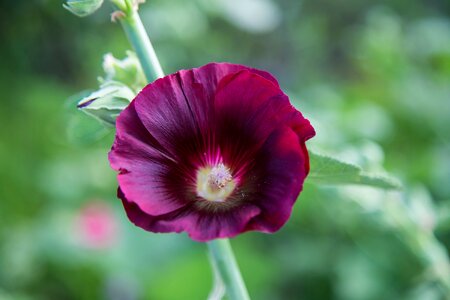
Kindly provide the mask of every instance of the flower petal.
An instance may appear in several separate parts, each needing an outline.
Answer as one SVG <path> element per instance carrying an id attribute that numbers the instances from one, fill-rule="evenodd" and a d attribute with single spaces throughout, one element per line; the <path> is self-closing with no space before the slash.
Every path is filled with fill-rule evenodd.
<path id="1" fill-rule="evenodd" d="M 245 70 L 224 77 L 219 84 L 215 95 L 216 133 L 220 148 L 229 167 L 237 172 L 237 177 L 249 166 L 243 162 L 251 161 L 255 153 L 261 146 L 272 132 L 281 126 L 291 126 L 297 133 L 299 139 L 302 143 L 314 135 L 314 130 L 308 121 L 291 105 L 287 96 L 276 86 L 266 79 L 254 73 Z"/>
<path id="2" fill-rule="evenodd" d="M 291 213 L 293 205 L 302 189 L 304 180 L 308 171 L 309 160 L 304 148 L 300 143 L 296 133 L 290 127 L 282 127 L 272 133 L 262 147 L 255 159 L 253 168 L 244 176 L 250 180 L 244 183 L 243 189 L 261 210 L 261 214 L 255 217 L 248 225 L 246 230 L 257 230 L 265 232 L 274 232 L 280 229 L 288 219 Z"/>
<path id="3" fill-rule="evenodd" d="M 257 206 L 249 204 L 242 206 L 235 210 L 212 212 L 200 211 L 192 207 L 185 207 L 165 215 L 155 216 L 151 216 L 142 211 L 136 204 L 129 202 L 123 197 L 121 197 L 124 206 L 128 217 L 135 225 L 149 231 L 157 233 L 178 232 L 186 231 L 193 240 L 203 242 L 218 238 L 226 238 L 235 236 L 243 232 L 250 220 L 259 214 L 261 210 Z"/>
<path id="4" fill-rule="evenodd" d="M 194 82 L 199 83 L 204 87 L 207 98 L 213 99 L 217 88 L 218 83 L 226 76 L 232 74 L 245 70 L 258 75 L 268 80 L 277 87 L 279 87 L 277 80 L 268 72 L 252 68 L 242 65 L 226 63 L 211 63 L 206 65 L 199 68 L 195 68 L 187 71 L 180 71 L 183 72 L 191 72 L 194 79 Z"/>
<path id="5" fill-rule="evenodd" d="M 194 157 L 200 153 L 216 152 L 215 146 L 213 128 L 216 113 L 213 106 L 214 96 L 216 88 L 223 77 L 244 70 L 250 70 L 256 73 L 261 78 L 265 78 L 267 83 L 271 86 L 278 89 L 278 83 L 269 73 L 238 65 L 223 63 L 212 63 L 197 69 L 183 70 L 158 80 L 144 88 L 134 100 L 137 114 L 150 134 L 161 143 L 162 147 L 175 158 L 180 158 L 187 154 L 194 165 L 205 165 L 204 156 Z"/>
<path id="6" fill-rule="evenodd" d="M 125 196 L 119 192 L 119 196 L 122 200 L 129 219 L 136 225 L 149 231 L 156 232 L 179 232 L 186 231 L 192 239 L 199 241 L 205 241 L 217 238 L 232 237 L 240 233 L 251 230 L 256 230 L 266 232 L 274 232 L 280 229 L 289 218 L 294 204 L 301 190 L 306 176 L 308 159 L 299 141 L 297 134 L 288 127 L 282 127 L 271 134 L 255 158 L 253 168 L 244 176 L 249 179 L 235 192 L 238 196 L 243 195 L 239 200 L 236 196 L 229 201 L 238 201 L 242 204 L 229 210 L 210 211 L 206 210 L 199 210 L 193 205 L 187 205 L 179 209 L 163 215 L 156 216 L 148 215 L 136 204 L 127 200 Z"/>
<path id="7" fill-rule="evenodd" d="M 186 205 L 186 203 L 174 198 L 168 197 L 167 191 L 164 184 L 164 176 L 174 163 L 172 159 L 155 147 L 158 143 L 148 133 L 137 116 L 134 107 L 134 102 L 119 116 L 117 123 L 117 132 L 113 147 L 109 154 L 109 159 L 112 167 L 120 172 L 118 176 L 119 185 L 129 201 L 136 203 L 147 213 L 155 215 L 167 213 Z"/>

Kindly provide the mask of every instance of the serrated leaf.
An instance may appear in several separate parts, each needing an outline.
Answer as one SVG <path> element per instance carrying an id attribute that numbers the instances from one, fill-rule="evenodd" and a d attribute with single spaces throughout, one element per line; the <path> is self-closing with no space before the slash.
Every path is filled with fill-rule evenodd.
<path id="1" fill-rule="evenodd" d="M 401 186 L 399 182 L 395 179 L 386 175 L 373 174 L 365 172 L 358 166 L 342 161 L 332 157 L 319 154 L 309 151 L 310 159 L 310 172 L 308 176 L 308 181 L 312 183 L 321 184 L 353 184 L 364 185 L 386 189 L 399 189 Z"/>

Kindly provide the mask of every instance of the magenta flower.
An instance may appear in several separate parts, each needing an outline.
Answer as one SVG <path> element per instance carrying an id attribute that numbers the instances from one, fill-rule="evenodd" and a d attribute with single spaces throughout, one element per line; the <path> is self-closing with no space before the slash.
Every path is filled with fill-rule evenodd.
<path id="1" fill-rule="evenodd" d="M 109 158 L 112 167 L 119 172 L 118 178 L 119 186 L 118 195 L 122 201 L 129 219 L 136 225 L 151 232 L 187 232 L 192 239 L 201 241 L 234 236 L 245 231 L 254 230 L 271 233 L 280 229 L 288 219 L 309 170 L 309 160 L 305 141 L 315 135 L 313 127 L 290 103 L 288 98 L 281 90 L 275 78 L 267 72 L 227 63 L 212 63 L 199 68 L 181 71 L 158 80 L 146 86 L 120 115 L 116 121 L 117 132 Z"/>

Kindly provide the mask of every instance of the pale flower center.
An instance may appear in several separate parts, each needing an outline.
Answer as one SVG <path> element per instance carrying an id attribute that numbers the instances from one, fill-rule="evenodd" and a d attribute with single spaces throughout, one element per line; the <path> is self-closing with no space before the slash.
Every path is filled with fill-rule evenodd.
<path id="1" fill-rule="evenodd" d="M 225 201 L 228 196 L 232 193 L 236 185 L 234 180 L 228 167 L 226 167 L 223 163 L 219 163 L 219 164 L 213 167 L 205 167 L 198 170 L 197 175 L 197 195 L 209 201 L 221 202 Z"/>

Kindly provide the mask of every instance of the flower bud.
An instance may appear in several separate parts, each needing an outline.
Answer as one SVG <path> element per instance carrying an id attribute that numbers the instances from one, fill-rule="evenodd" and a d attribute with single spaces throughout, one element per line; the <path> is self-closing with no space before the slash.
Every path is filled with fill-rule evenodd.
<path id="1" fill-rule="evenodd" d="M 77 106 L 82 111 L 106 124 L 113 126 L 115 125 L 115 120 L 122 110 L 124 110 L 135 96 L 135 93 L 128 87 L 118 82 L 109 81 L 101 85 L 99 90 L 92 93 L 80 101 Z"/>
<path id="2" fill-rule="evenodd" d="M 122 83 L 128 86 L 136 92 L 140 91 L 147 83 L 145 76 L 138 59 L 135 53 L 131 51 L 126 51 L 127 56 L 121 60 L 115 58 L 111 53 L 106 54 L 103 59 L 103 68 L 106 74 L 105 78 L 99 78 L 100 82 L 117 81 Z"/>
<path id="3" fill-rule="evenodd" d="M 98 9 L 100 8 L 103 2 L 103 0 L 68 0 L 65 5 L 63 3 L 63 7 L 71 12 L 77 16 L 82 17 L 88 16 L 89 15 L 93 13 Z"/>

